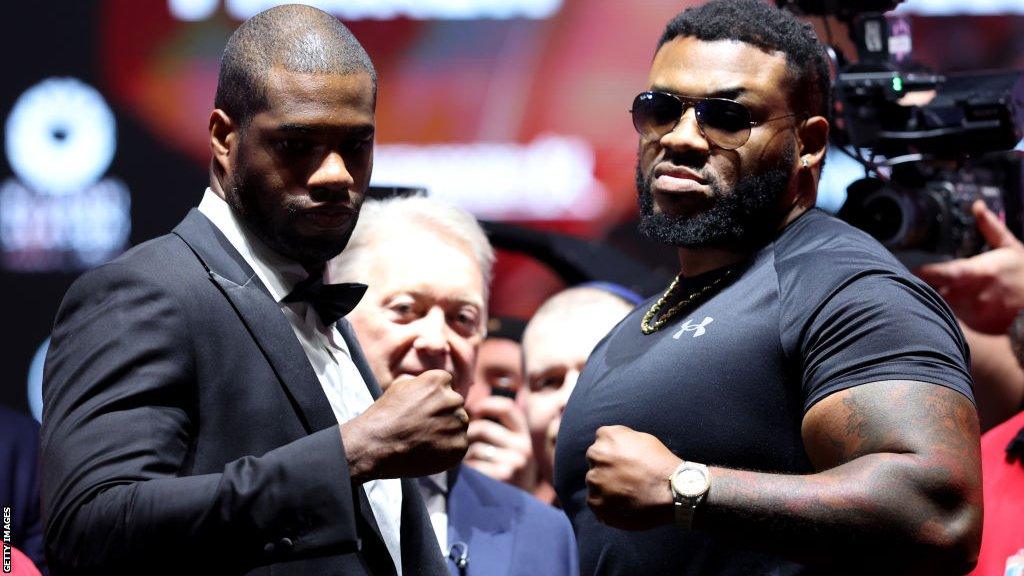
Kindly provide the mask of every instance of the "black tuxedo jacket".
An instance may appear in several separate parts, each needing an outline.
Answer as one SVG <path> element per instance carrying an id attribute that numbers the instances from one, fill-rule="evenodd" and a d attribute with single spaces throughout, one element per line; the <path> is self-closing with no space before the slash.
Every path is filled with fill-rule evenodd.
<path id="1" fill-rule="evenodd" d="M 249 265 L 206 217 L 194 209 L 171 234 L 140 245 L 113 261 L 87 273 L 72 285 L 60 306 L 45 367 L 42 443 L 42 486 L 47 554 L 53 574 L 157 574 L 376 575 L 396 573 L 361 486 L 351 484 L 338 423 L 291 325 Z M 447 575 L 415 481 L 403 480 L 401 535 L 404 575 Z M 347 322 L 338 325 L 374 398 L 381 394 Z"/>

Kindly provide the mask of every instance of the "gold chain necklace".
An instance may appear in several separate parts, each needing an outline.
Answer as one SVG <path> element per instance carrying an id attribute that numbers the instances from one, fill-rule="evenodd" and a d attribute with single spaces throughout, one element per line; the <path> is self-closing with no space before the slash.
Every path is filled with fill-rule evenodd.
<path id="1" fill-rule="evenodd" d="M 732 274 L 734 269 L 730 268 L 723 274 L 703 287 L 691 293 L 664 313 L 661 317 L 656 319 L 657 315 L 661 308 L 678 287 L 682 274 L 681 272 L 676 276 L 664 294 L 649 310 L 644 316 L 641 323 L 641 330 L 644 335 L 649 335 L 657 331 L 685 307 L 707 292 L 721 283 Z"/>

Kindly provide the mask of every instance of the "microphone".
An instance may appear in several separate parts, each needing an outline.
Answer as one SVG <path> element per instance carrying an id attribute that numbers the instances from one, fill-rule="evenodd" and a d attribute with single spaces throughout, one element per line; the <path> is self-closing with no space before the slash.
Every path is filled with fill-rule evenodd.
<path id="1" fill-rule="evenodd" d="M 448 556 L 455 564 L 455 565 L 460 571 L 464 571 L 468 565 L 468 544 L 458 541 L 451 544 Z"/>

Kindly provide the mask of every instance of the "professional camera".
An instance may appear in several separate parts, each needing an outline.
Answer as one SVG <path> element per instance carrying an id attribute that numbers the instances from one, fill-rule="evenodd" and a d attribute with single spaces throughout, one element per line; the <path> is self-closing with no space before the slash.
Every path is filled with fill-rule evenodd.
<path id="1" fill-rule="evenodd" d="M 942 75 L 912 63 L 910 19 L 890 11 L 903 1 L 777 0 L 777 4 L 804 16 L 834 16 L 846 25 L 857 50 L 856 62 L 849 61 L 839 49 L 831 48 L 835 70 L 832 145 L 864 165 L 866 177 L 850 185 L 840 217 L 874 236 L 910 266 L 945 258 L 970 256 L 983 250 L 984 242 L 978 233 L 969 207 L 975 199 L 983 199 L 1019 237 L 1024 226 L 1020 156 L 1010 152 L 1024 136 L 1024 74 L 1020 71 L 976 72 Z"/>

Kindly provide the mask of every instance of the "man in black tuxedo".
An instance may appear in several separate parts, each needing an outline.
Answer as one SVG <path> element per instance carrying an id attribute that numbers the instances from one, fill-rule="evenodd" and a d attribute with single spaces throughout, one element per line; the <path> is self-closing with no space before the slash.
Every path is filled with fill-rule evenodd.
<path id="1" fill-rule="evenodd" d="M 214 110 L 209 123 L 212 154 L 210 187 L 199 204 L 172 233 L 134 248 L 121 257 L 84 275 L 69 289 L 58 314 L 45 370 L 42 484 L 47 554 L 54 574 L 446 574 L 446 570 L 415 484 L 403 479 L 449 469 L 465 453 L 467 417 L 448 373 L 437 369 L 399 383 L 382 395 L 343 316 L 361 296 L 366 286 L 333 284 L 322 276 L 325 262 L 344 248 L 354 225 L 371 173 L 376 81 L 371 61 L 351 33 L 334 18 L 310 7 L 292 5 L 270 9 L 245 22 L 232 36 L 224 52 Z"/>

